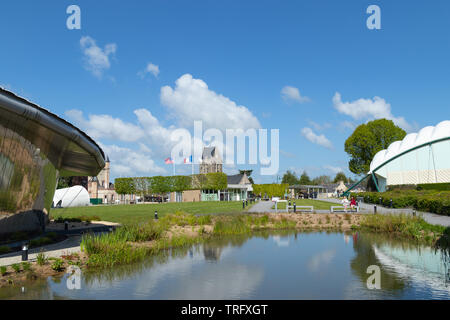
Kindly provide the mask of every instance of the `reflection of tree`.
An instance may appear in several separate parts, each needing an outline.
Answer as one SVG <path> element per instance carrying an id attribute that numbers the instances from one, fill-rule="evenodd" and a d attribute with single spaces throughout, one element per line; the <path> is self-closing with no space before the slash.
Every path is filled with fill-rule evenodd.
<path id="1" fill-rule="evenodd" d="M 212 261 L 218 261 L 220 260 L 220 256 L 222 252 L 222 247 L 217 246 L 213 246 L 206 244 L 204 244 L 203 247 L 203 252 L 205 259 L 205 260 Z"/>
<path id="2" fill-rule="evenodd" d="M 367 268 L 371 265 L 376 265 L 380 267 L 381 275 L 381 286 L 382 290 L 390 291 L 395 294 L 400 295 L 405 288 L 406 285 L 404 281 L 397 276 L 384 269 L 382 264 L 376 257 L 372 245 L 375 244 L 381 244 L 383 240 L 379 235 L 365 234 L 358 234 L 358 241 L 354 241 L 353 245 L 356 255 L 352 260 L 350 265 L 353 273 L 360 278 L 363 283 L 365 284 L 370 274 L 367 273 Z M 389 241 L 385 240 L 384 244 Z"/>

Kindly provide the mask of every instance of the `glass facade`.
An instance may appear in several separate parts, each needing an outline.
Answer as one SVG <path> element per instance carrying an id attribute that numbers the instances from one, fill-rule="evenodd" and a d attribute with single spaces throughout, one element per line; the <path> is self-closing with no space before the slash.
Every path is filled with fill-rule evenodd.
<path id="1" fill-rule="evenodd" d="M 49 219 L 49 215 L 58 176 L 68 176 L 97 174 L 104 165 L 104 158 L 103 153 L 99 147 L 83 133 L 68 123 L 45 110 L 22 99 L 7 91 L 0 89 L 0 235 L 20 231 L 26 231 L 43 230 Z"/>

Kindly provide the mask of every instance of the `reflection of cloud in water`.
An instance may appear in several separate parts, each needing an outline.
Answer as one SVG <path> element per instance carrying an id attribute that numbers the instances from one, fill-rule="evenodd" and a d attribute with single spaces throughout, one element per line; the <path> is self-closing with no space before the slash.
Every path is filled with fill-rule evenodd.
<path id="1" fill-rule="evenodd" d="M 134 298 L 145 298 L 154 295 L 158 289 L 158 285 L 162 284 L 167 278 L 174 278 L 177 280 L 172 284 L 173 288 L 166 286 L 160 291 L 168 292 L 169 296 L 164 298 L 177 299 L 230 299 L 249 296 L 252 291 L 255 290 L 263 279 L 263 268 L 249 268 L 248 266 L 239 264 L 233 261 L 224 261 L 224 259 L 232 249 L 230 248 L 225 248 L 222 252 L 220 264 L 205 264 L 205 259 L 201 252 L 194 254 L 192 258 L 171 258 L 165 263 L 156 265 L 139 275 L 135 290 L 133 291 Z"/>
<path id="2" fill-rule="evenodd" d="M 446 297 L 450 291 L 450 287 L 445 286 L 445 276 L 439 272 L 440 267 L 440 259 L 439 255 L 429 255 L 426 250 L 423 258 L 417 251 L 405 250 L 401 256 L 398 251 L 388 247 L 384 247 L 378 248 L 374 245 L 372 245 L 375 254 L 378 260 L 385 266 L 400 276 L 408 279 L 420 288 L 429 288 L 431 291 L 433 296 L 438 296 L 442 294 Z M 408 260 L 404 258 L 408 256 Z"/>
<path id="3" fill-rule="evenodd" d="M 336 249 L 331 249 L 319 253 L 314 255 L 308 262 L 308 267 L 311 271 L 315 271 L 321 266 L 329 264 L 335 256 L 336 254 Z"/>
<path id="4" fill-rule="evenodd" d="M 279 236 L 273 236 L 273 239 L 275 243 L 276 243 L 278 247 L 288 247 L 289 245 L 289 239 L 285 240 L 281 240 L 281 237 Z"/>

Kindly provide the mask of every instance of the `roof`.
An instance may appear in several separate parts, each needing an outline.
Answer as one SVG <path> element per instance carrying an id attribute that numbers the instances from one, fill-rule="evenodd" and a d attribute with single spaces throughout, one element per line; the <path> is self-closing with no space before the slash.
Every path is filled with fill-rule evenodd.
<path id="1" fill-rule="evenodd" d="M 235 175 L 227 175 L 227 184 L 231 185 L 235 185 L 240 184 L 241 181 L 244 176 L 244 174 L 237 174 Z"/>
<path id="2" fill-rule="evenodd" d="M 0 87 L 0 124 L 5 127 L 19 134 L 36 146 L 53 164 L 60 171 L 61 175 L 97 175 L 105 164 L 104 154 L 102 150 L 96 142 L 86 134 L 79 129 L 63 119 L 43 108 L 11 92 Z"/>
<path id="3" fill-rule="evenodd" d="M 437 126 L 426 126 L 417 133 L 411 133 L 405 136 L 404 140 L 392 142 L 387 149 L 379 151 L 374 157 L 370 165 L 370 169 L 369 173 L 371 173 L 391 160 L 403 154 L 423 146 L 447 139 L 450 139 L 450 120 L 440 122 Z"/>

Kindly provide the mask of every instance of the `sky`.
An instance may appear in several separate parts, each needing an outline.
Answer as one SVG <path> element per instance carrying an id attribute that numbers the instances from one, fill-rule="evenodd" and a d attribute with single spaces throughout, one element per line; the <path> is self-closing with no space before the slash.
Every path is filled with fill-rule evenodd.
<path id="1" fill-rule="evenodd" d="M 288 169 L 300 174 L 305 170 L 312 177 L 324 174 L 333 176 L 341 170 L 348 174 L 349 157 L 344 150 L 344 143 L 358 125 L 377 118 L 389 118 L 409 133 L 450 118 L 450 2 L 333 0 L 283 1 L 140 1 L 28 1 L 18 0 L 1 3 L 0 22 L 2 45 L 0 52 L 0 85 L 47 109 L 77 126 L 98 142 L 110 159 L 112 177 L 172 175 L 173 167 L 164 163 L 174 146 L 170 135 L 181 127 L 193 133 L 194 121 L 202 121 L 204 129 L 215 128 L 223 132 L 227 129 L 279 129 L 279 170 L 273 174 L 260 174 L 263 163 L 226 165 L 224 171 L 230 175 L 239 169 L 254 169 L 253 177 L 257 183 L 273 183 Z M 68 9 L 69 5 L 77 5 L 81 11 L 81 29 L 67 29 Z M 368 29 L 366 22 L 371 15 L 365 12 L 371 4 L 380 7 L 381 29 Z M 175 165 L 176 174 L 190 174 L 191 165 Z"/>

